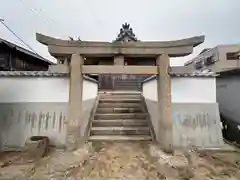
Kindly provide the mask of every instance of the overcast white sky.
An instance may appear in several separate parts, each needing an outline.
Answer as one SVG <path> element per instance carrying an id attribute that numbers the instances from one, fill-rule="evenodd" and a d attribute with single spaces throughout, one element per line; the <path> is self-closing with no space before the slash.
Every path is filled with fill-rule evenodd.
<path id="1" fill-rule="evenodd" d="M 182 58 L 172 60 L 172 65 L 181 65 L 187 60 L 192 58 L 204 48 L 213 47 L 219 44 L 232 44 L 240 43 L 240 0 L 6 0 L 0 0 L 0 18 L 4 19 L 5 23 L 41 55 L 47 58 L 50 58 L 46 47 L 36 41 L 35 33 L 40 32 L 54 37 L 67 38 L 71 36 L 75 37 L 80 36 L 82 40 L 94 40 L 111 41 L 116 38 L 122 23 L 126 22 L 130 23 L 138 39 L 143 40 L 172 40 L 201 35 L 205 35 L 206 39 L 204 43 L 196 49 L 192 55 Z M 5 27 L 0 24 L 0 37 L 23 46 Z"/>

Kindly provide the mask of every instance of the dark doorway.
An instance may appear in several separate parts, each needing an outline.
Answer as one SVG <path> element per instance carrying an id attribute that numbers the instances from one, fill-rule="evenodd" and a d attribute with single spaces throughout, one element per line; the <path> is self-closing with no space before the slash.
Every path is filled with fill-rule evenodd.
<path id="1" fill-rule="evenodd" d="M 99 75 L 99 90 L 113 90 L 113 79 L 111 75 L 109 74 L 101 74 L 103 75 Z"/>
<path id="2" fill-rule="evenodd" d="M 117 75 L 105 74 L 103 75 L 99 75 L 99 90 L 126 90 L 141 91 L 141 85 L 142 81 L 148 77 L 150 76 L 138 75 L 133 75 L 119 74 Z"/>

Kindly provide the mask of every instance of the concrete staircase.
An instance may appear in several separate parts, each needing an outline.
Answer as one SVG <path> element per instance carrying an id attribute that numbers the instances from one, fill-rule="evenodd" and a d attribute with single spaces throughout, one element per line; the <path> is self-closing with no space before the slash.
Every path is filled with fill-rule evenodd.
<path id="1" fill-rule="evenodd" d="M 133 79 L 125 79 L 127 80 L 122 81 L 124 80 L 115 80 L 114 83 L 114 89 L 117 90 L 127 90 L 140 91 L 140 84 L 137 80 Z"/>
<path id="2" fill-rule="evenodd" d="M 132 140 L 139 141 L 148 140 L 152 140 L 151 130 L 149 124 L 148 118 L 149 116 L 145 108 L 144 101 L 142 96 L 140 92 L 129 91 L 127 92 L 111 92 L 99 93 L 99 98 L 97 107 L 95 115 L 92 118 L 92 122 L 89 134 L 89 140 L 93 141 L 102 140 L 104 141 L 109 140 Z"/>

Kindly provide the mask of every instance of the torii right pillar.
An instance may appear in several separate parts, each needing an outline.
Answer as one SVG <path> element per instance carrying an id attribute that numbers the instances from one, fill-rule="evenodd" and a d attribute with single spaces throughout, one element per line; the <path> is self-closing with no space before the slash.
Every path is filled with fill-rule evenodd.
<path id="1" fill-rule="evenodd" d="M 157 83 L 158 97 L 159 118 L 158 129 L 157 140 L 159 140 L 162 147 L 165 152 L 172 152 L 173 150 L 173 134 L 172 121 L 171 92 L 171 78 L 168 72 L 168 70 L 170 66 L 170 60 L 168 55 L 167 54 L 163 54 L 158 56 L 156 60 L 156 64 L 158 67 Z"/>

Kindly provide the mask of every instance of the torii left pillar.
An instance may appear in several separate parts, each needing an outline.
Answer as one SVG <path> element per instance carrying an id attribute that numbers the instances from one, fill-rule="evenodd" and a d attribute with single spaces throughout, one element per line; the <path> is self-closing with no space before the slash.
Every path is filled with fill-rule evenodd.
<path id="1" fill-rule="evenodd" d="M 83 57 L 79 54 L 72 54 L 70 64 L 70 80 L 69 101 L 68 117 L 67 130 L 67 148 L 68 150 L 72 150 L 77 149 L 80 144 L 82 143 L 82 139 L 80 130 L 82 113 L 82 100 L 83 84 L 82 65 L 84 61 Z"/>
<path id="2" fill-rule="evenodd" d="M 166 54 L 162 54 L 157 57 L 156 62 L 159 71 L 158 72 L 157 79 L 158 97 L 159 117 L 157 138 L 160 142 L 161 143 L 164 150 L 164 151 L 168 152 L 172 152 L 173 150 L 173 139 L 172 135 L 173 131 L 172 126 L 172 112 L 171 93 L 171 78 L 169 74 L 168 70 L 170 66 L 170 60 L 168 55 Z"/>

